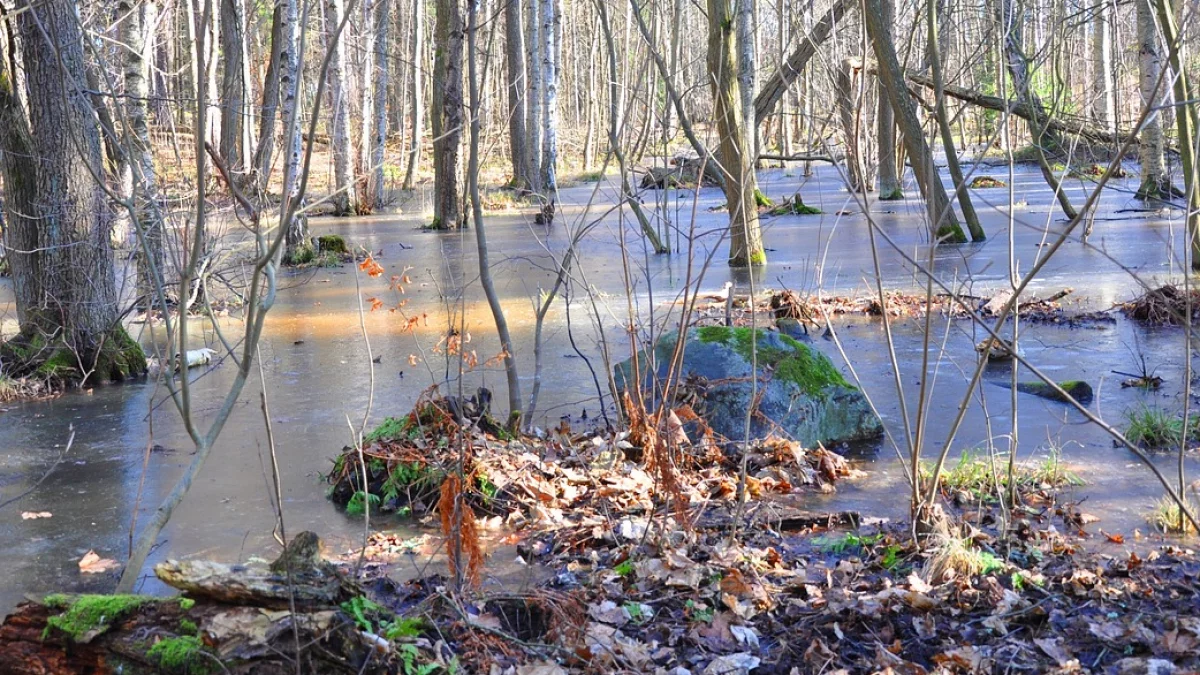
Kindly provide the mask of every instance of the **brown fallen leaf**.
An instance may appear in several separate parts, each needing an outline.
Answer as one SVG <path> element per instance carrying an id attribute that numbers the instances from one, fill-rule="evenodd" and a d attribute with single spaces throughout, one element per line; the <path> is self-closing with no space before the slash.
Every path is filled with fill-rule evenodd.
<path id="1" fill-rule="evenodd" d="M 51 518 L 53 513 L 44 511 L 42 512 L 22 512 L 21 516 L 23 520 L 39 519 L 44 518 Z"/>
<path id="2" fill-rule="evenodd" d="M 86 574 L 94 574 L 101 573 L 121 567 L 119 563 L 112 559 L 106 559 L 102 558 L 93 550 L 89 550 L 78 563 L 81 573 Z"/>

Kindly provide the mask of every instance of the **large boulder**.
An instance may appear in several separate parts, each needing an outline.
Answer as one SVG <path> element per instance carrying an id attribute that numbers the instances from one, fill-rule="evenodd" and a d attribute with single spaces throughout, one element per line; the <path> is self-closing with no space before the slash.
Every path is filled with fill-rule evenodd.
<path id="1" fill-rule="evenodd" d="M 757 413 L 751 420 L 751 437 L 763 438 L 771 434 L 788 435 L 807 446 L 875 438 L 882 433 L 882 425 L 859 390 L 848 382 L 827 356 L 813 348 L 779 332 L 760 330 L 757 335 L 758 395 Z M 684 389 L 695 394 L 694 407 L 715 432 L 735 441 L 744 438 L 746 413 L 751 403 L 751 328 L 712 327 L 691 328 L 687 333 L 683 363 L 679 376 Z M 650 371 L 650 353 L 643 351 L 639 359 L 648 399 L 662 388 L 678 338 L 678 331 L 663 335 L 653 349 L 654 370 Z M 621 391 L 632 381 L 632 359 L 615 366 L 615 380 Z"/>

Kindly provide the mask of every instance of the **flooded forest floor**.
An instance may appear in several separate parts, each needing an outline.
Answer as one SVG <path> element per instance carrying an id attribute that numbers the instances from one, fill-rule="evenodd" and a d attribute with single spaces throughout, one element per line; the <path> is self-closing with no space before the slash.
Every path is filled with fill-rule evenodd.
<path id="1" fill-rule="evenodd" d="M 784 214 L 765 220 L 771 265 L 756 277 L 715 264 L 708 278 L 692 279 L 688 265 L 727 254 L 718 190 L 653 192 L 679 255 L 634 257 L 634 288 L 623 285 L 617 231 L 631 225 L 591 204 L 613 203 L 613 181 L 565 189 L 560 228 L 538 229 L 520 212 L 494 218 L 489 231 L 520 363 L 533 364 L 534 304 L 577 226 L 600 223 L 578 251 L 580 283 L 546 325 L 543 403 L 533 434 L 513 435 L 491 418 L 482 388 L 502 387 L 487 307 L 475 286 L 471 237 L 422 232 L 413 216 L 314 221 L 314 233 L 342 233 L 395 276 L 411 276 L 405 299 L 343 265 L 290 272 L 264 337 L 264 388 L 250 388 L 200 481 L 169 527 L 139 596 L 107 597 L 111 576 L 81 573 L 80 556 L 95 549 L 101 562 L 121 556 L 132 517 L 144 518 L 189 460 L 185 433 L 163 415 L 146 422 L 163 398 L 151 382 L 4 406 L 0 435 L 8 490 L 25 490 L 53 460 L 46 453 L 75 430 L 77 447 L 19 510 L 44 517 L 2 521 L 5 603 L 16 608 L 0 629 L 0 673 L 133 672 L 557 673 L 1058 672 L 1167 673 L 1200 670 L 1200 568 L 1192 538 L 1157 531 L 1176 522 L 1152 473 L 1079 410 L 1028 388 L 1031 370 L 1006 358 L 987 363 L 971 396 L 967 384 L 980 357 L 1004 352 L 980 327 L 1004 302 L 1012 271 L 1029 270 L 1062 226 L 1049 193 L 1029 171 L 1006 177 L 1022 200 L 1009 206 L 996 187 L 975 190 L 991 240 L 981 245 L 929 247 L 917 202 L 859 204 L 833 175 L 764 171 L 763 190 L 778 201 L 799 191 L 824 214 Z M 1197 453 L 1172 450 L 1200 442 L 1200 425 L 1185 423 L 1183 410 L 1194 403 L 1188 337 L 1178 319 L 1190 306 L 1173 257 L 1181 242 L 1178 214 L 1132 201 L 1134 178 L 1106 190 L 1087 243 L 1076 238 L 1047 265 L 1018 305 L 1019 352 L 1056 382 L 1087 384 L 1086 410 L 1132 439 L 1161 473 L 1198 475 Z M 681 408 L 607 427 L 618 406 L 597 393 L 583 361 L 603 364 L 600 338 L 628 348 L 627 321 L 638 318 L 642 340 L 676 321 L 693 281 L 699 321 L 794 331 L 870 396 L 889 435 L 878 442 L 815 448 L 776 438 L 745 445 L 708 433 Z M 276 513 L 257 399 L 265 390 L 272 398 L 289 551 L 277 559 Z M 911 524 L 909 478 L 923 484 L 942 449 L 948 458 L 936 514 L 920 529 Z M 451 360 L 437 352 L 455 325 L 468 325 L 481 365 L 447 391 Z M 376 382 L 372 429 L 361 449 L 346 446 L 346 420 L 368 408 L 367 375 Z M 217 363 L 196 381 L 197 408 L 213 406 L 231 374 Z M 913 467 L 903 430 L 923 404 L 926 455 Z M 926 293 L 911 260 L 927 259 L 955 293 Z M 864 208 L 896 243 L 872 262 Z M 363 317 L 377 361 L 363 347 L 356 307 L 359 297 L 379 298 L 382 310 Z M 692 212 L 697 226 L 691 258 L 679 236 Z M 1089 189 L 1082 181 L 1066 186 L 1077 200 Z M 143 454 L 153 442 L 141 501 Z M 197 349 L 215 342 L 198 330 Z"/>

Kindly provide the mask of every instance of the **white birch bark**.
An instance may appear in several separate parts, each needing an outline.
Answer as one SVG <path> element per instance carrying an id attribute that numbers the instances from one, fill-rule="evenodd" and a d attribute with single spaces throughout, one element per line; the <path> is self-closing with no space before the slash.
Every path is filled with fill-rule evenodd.
<path id="1" fill-rule="evenodd" d="M 527 45 L 529 51 L 527 61 L 528 76 L 527 119 L 526 123 L 528 155 L 530 166 L 527 176 L 530 182 L 530 189 L 535 192 L 540 192 L 542 180 L 543 99 L 542 88 L 544 68 L 543 69 L 541 26 L 542 17 L 541 12 L 542 4 L 552 2 L 552 0 L 529 0 L 528 27 Z"/>
<path id="2" fill-rule="evenodd" d="M 1116 93 L 1114 81 L 1112 33 L 1112 24 L 1113 8 L 1110 0 L 1099 0 L 1095 10 L 1093 21 L 1093 83 L 1094 115 L 1098 124 L 1107 129 L 1113 128 L 1116 120 Z"/>
<path id="3" fill-rule="evenodd" d="M 1159 82 L 1163 67 L 1163 55 L 1158 43 L 1157 30 L 1153 12 L 1147 0 L 1135 1 L 1136 8 L 1139 68 L 1139 86 L 1142 107 L 1154 107 L 1162 104 L 1166 82 Z M 1141 167 L 1141 185 L 1137 196 L 1144 198 L 1161 196 L 1169 184 L 1164 167 L 1163 116 L 1166 110 L 1150 114 L 1139 134 L 1139 159 Z"/>
<path id="4" fill-rule="evenodd" d="M 556 188 L 557 135 L 558 125 L 558 85 L 560 72 L 559 59 L 561 54 L 559 43 L 561 36 L 561 14 L 558 0 L 541 0 L 542 78 L 541 85 L 543 97 L 542 105 L 541 174 L 540 187 L 545 194 L 552 195 Z"/>
<path id="5" fill-rule="evenodd" d="M 299 0 L 281 0 L 285 3 L 280 64 L 281 113 L 283 122 L 284 161 L 283 199 L 299 200 L 299 175 L 302 151 L 298 102 L 300 79 L 299 33 L 302 28 L 299 24 Z M 290 255 L 306 244 L 307 234 L 307 219 L 301 215 L 296 217 L 290 223 L 282 224 L 287 228 L 286 253 Z"/>

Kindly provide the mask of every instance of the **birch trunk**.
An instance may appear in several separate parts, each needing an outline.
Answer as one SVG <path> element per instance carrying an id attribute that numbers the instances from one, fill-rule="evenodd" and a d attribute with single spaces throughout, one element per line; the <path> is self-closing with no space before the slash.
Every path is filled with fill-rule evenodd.
<path id="1" fill-rule="evenodd" d="M 280 54 L 280 66 L 281 111 L 284 129 L 284 174 L 282 195 L 285 202 L 300 199 L 299 184 L 299 175 L 302 152 L 299 102 L 300 74 L 299 34 L 302 29 L 298 7 L 300 0 L 282 0 L 285 4 L 284 14 L 286 23 L 283 27 L 283 43 Z M 298 214 L 290 222 L 280 224 L 286 228 L 285 257 L 294 261 L 307 244 L 308 232 L 306 216 Z"/>
<path id="2" fill-rule="evenodd" d="M 439 229 L 455 229 L 462 226 L 463 218 L 460 153 L 463 122 L 463 23 L 462 10 L 459 0 L 436 0 L 435 55 L 432 82 L 432 119 L 434 178 L 434 220 L 432 226 Z"/>
<path id="3" fill-rule="evenodd" d="M 755 195 L 757 185 L 749 143 L 744 132 L 745 126 L 736 60 L 738 50 L 733 12 L 732 0 L 707 0 L 708 16 L 707 66 L 713 94 L 714 115 L 720 140 L 718 153 L 725 176 L 724 188 L 730 220 L 730 244 L 729 265 L 734 266 L 756 266 L 766 264 Z"/>
<path id="4" fill-rule="evenodd" d="M 1160 82 L 1163 66 L 1163 58 L 1158 42 L 1158 35 L 1153 12 L 1149 0 L 1135 2 L 1137 23 L 1139 54 L 1139 81 L 1142 107 L 1156 107 L 1162 104 L 1165 83 Z M 1139 134 L 1139 157 L 1141 172 L 1141 183 L 1137 195 L 1141 199 L 1159 198 L 1171 194 L 1170 180 L 1164 168 L 1164 140 L 1162 118 L 1166 111 L 1158 111 L 1148 116 Z"/>
<path id="5" fill-rule="evenodd" d="M 527 67 L 528 91 L 526 116 L 527 148 L 529 166 L 526 172 L 530 190 L 540 193 L 542 177 L 541 165 L 542 161 L 543 105 L 542 85 L 543 81 L 541 22 L 541 4 L 554 0 L 529 0 L 529 6 L 527 46 L 528 50 Z"/>
<path id="6" fill-rule="evenodd" d="M 1094 10 L 1093 25 L 1093 84 L 1094 116 L 1097 123 L 1103 128 L 1113 128 L 1116 122 L 1116 92 L 1114 80 L 1112 33 L 1112 24 L 1113 8 L 1110 0 L 1100 0 Z"/>
<path id="7" fill-rule="evenodd" d="M 755 71 L 756 67 L 755 18 L 756 9 L 755 0 L 736 0 L 737 22 L 737 74 L 741 99 L 740 108 L 743 118 L 743 133 L 751 162 L 756 161 L 758 144 L 758 127 L 754 107 L 754 94 L 756 86 Z"/>
<path id="8" fill-rule="evenodd" d="M 376 49 L 375 41 L 376 33 L 374 25 L 376 0 L 362 0 L 362 11 L 361 36 L 362 42 L 359 100 L 359 107 L 357 111 L 358 135 L 357 157 L 358 167 L 358 193 L 360 210 L 368 214 L 374 207 L 371 185 L 373 172 L 372 167 L 373 112 L 375 108 L 375 78 L 373 72 L 375 64 L 374 54 Z"/>
<path id="9" fill-rule="evenodd" d="M 349 90 L 347 82 L 345 41 L 341 39 L 331 44 L 344 17 L 344 0 L 327 0 L 325 5 L 326 19 L 326 49 L 333 49 L 327 74 L 330 87 L 331 141 L 334 169 L 335 191 L 331 199 L 335 216 L 349 216 L 357 210 L 357 201 L 355 197 L 355 184 L 350 153 L 351 149 Z"/>
<path id="10" fill-rule="evenodd" d="M 540 189 L 551 200 L 549 208 L 553 213 L 553 196 L 557 186 L 556 179 L 558 115 L 558 87 L 560 72 L 559 60 L 561 55 L 559 45 L 561 37 L 561 16 L 558 0 L 541 0 L 542 79 L 541 84 L 543 96 L 542 108 L 541 171 Z"/>

